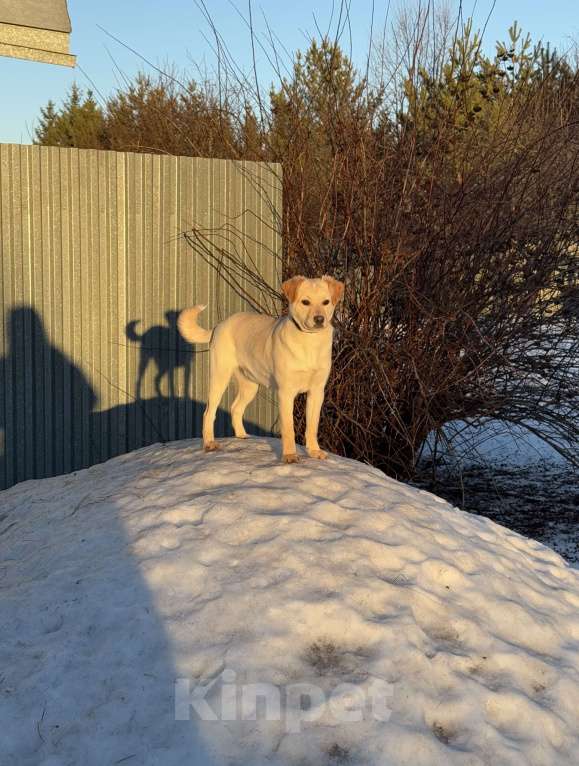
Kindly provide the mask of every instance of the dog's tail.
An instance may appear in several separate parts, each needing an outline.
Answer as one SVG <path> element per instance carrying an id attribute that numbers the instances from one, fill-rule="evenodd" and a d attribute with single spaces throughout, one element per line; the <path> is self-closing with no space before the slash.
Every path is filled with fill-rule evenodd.
<path id="1" fill-rule="evenodd" d="M 204 305 L 196 305 L 196 306 L 183 310 L 178 317 L 177 323 L 179 331 L 183 338 L 190 343 L 209 343 L 212 336 L 212 330 L 202 328 L 197 322 L 197 316 L 207 307 Z"/>
<path id="2" fill-rule="evenodd" d="M 136 331 L 136 326 L 139 324 L 140 320 L 132 320 L 127 324 L 125 330 L 127 338 L 133 342 L 137 342 L 141 341 L 143 336 L 138 334 Z"/>

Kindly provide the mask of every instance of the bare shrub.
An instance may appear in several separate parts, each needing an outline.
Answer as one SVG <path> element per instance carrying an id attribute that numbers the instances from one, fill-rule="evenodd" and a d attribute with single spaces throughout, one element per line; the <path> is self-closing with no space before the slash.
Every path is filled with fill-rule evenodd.
<path id="1" fill-rule="evenodd" d="M 543 48 L 536 48 L 513 26 L 508 44 L 498 46 L 495 58 L 486 58 L 470 24 L 450 31 L 443 19 L 438 28 L 443 45 L 422 33 L 430 25 L 423 8 L 413 23 L 403 20 L 407 44 L 396 81 L 370 83 L 358 75 L 335 41 L 325 39 L 294 60 L 292 72 L 271 95 L 266 121 L 264 157 L 283 163 L 284 216 L 283 229 L 285 272 L 311 276 L 329 272 L 347 281 L 346 298 L 337 318 L 338 335 L 321 427 L 323 442 L 334 451 L 373 463 L 403 478 L 411 474 L 426 436 L 451 420 L 496 418 L 531 429 L 572 460 L 576 455 L 578 387 L 576 382 L 577 318 L 561 300 L 577 285 L 578 69 Z M 219 252 L 221 269 L 231 254 Z M 302 429 L 305 410 L 298 404 Z"/>

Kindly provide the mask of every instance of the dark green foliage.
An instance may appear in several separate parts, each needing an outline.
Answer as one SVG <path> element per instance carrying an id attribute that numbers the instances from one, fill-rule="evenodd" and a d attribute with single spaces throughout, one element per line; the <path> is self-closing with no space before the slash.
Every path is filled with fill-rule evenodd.
<path id="1" fill-rule="evenodd" d="M 74 83 L 61 108 L 57 111 L 53 102 L 49 101 L 46 107 L 42 108 L 38 126 L 35 132 L 35 143 L 43 145 L 66 147 L 89 148 L 106 148 L 106 138 L 104 130 L 104 119 L 103 112 L 97 104 L 90 89 L 86 94 Z"/>

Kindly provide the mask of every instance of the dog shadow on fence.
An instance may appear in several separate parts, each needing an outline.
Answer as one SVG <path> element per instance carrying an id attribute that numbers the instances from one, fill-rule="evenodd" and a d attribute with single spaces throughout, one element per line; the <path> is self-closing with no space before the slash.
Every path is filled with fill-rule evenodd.
<path id="1" fill-rule="evenodd" d="M 158 397 L 163 397 L 161 386 L 162 380 L 166 377 L 170 398 L 176 398 L 177 376 L 180 370 L 184 370 L 184 387 L 185 395 L 189 395 L 191 382 L 191 371 L 194 360 L 194 346 L 183 339 L 177 328 L 177 321 L 180 310 L 168 310 L 165 314 L 167 325 L 155 325 L 141 333 L 137 333 L 137 326 L 141 320 L 132 320 L 126 325 L 125 332 L 127 337 L 130 341 L 139 345 L 139 359 L 136 386 L 136 397 L 139 401 L 142 397 L 142 391 L 145 375 L 150 363 L 156 367 L 154 382 L 155 391 Z"/>
<path id="2" fill-rule="evenodd" d="M 176 321 L 179 311 L 166 311 L 167 324 L 155 326 L 137 333 L 138 320 L 129 321 L 125 331 L 138 355 L 133 395 L 92 368 L 90 377 L 49 339 L 40 315 L 32 306 L 13 307 L 7 314 L 5 324 L 7 342 L 4 356 L 0 358 L 0 490 L 23 480 L 59 475 L 100 463 L 112 457 L 152 444 L 200 436 L 204 403 L 191 397 L 191 380 L 197 357 L 193 350 L 177 333 Z M 220 408 L 216 421 L 216 435 L 228 436 L 233 434 L 229 413 Z M 99 397 L 108 385 L 111 397 L 132 398 L 105 409 Z M 253 422 L 246 422 L 247 432 L 256 435 L 271 435 L 270 431 Z M 145 376 L 150 365 L 154 368 L 153 385 L 146 386 Z M 184 387 L 179 391 L 178 378 L 184 375 Z"/>

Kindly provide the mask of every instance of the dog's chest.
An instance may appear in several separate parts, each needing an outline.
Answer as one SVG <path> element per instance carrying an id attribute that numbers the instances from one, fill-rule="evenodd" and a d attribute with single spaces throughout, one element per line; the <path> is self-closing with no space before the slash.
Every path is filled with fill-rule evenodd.
<path id="1" fill-rule="evenodd" d="M 329 373 L 331 364 L 332 333 L 308 333 L 297 330 L 290 321 L 286 320 L 279 325 L 278 332 L 274 334 L 272 347 L 273 369 L 274 376 L 277 386 L 286 386 L 297 392 L 307 391 L 316 386 L 324 385 Z"/>
<path id="2" fill-rule="evenodd" d="M 293 372 L 308 375 L 316 373 L 327 368 L 329 363 L 329 359 L 328 355 L 322 347 L 322 349 L 313 347 L 310 348 L 297 346 L 292 349 L 293 353 L 289 356 L 287 364 L 289 369 Z"/>
<path id="3" fill-rule="evenodd" d="M 323 385 L 329 373 L 331 361 L 329 350 L 323 345 L 313 345 L 305 346 L 297 344 L 292 349 L 292 353 L 288 355 L 285 361 L 285 378 L 297 391 L 304 392 L 317 385 Z"/>

